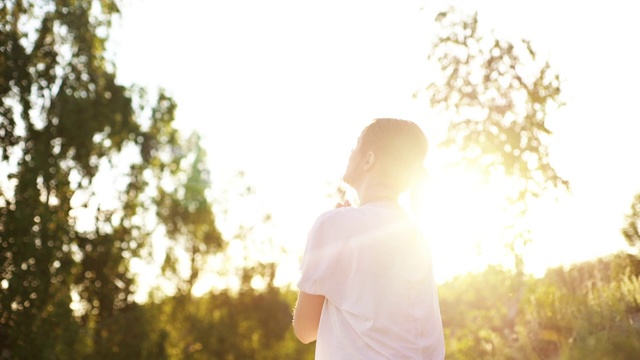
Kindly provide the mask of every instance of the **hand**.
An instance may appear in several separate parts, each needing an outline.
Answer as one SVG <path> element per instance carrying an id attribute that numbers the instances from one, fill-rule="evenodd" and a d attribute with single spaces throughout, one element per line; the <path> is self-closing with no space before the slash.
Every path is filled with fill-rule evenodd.
<path id="1" fill-rule="evenodd" d="M 335 206 L 335 208 L 350 207 L 351 207 L 351 202 L 350 204 L 349 200 L 345 200 L 343 203 L 337 203 Z"/>

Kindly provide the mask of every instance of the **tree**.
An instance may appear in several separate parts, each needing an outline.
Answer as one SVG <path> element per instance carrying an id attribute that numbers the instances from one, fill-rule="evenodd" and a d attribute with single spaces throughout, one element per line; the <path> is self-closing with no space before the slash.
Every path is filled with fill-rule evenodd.
<path id="1" fill-rule="evenodd" d="M 183 152 L 168 152 L 174 156 L 167 166 L 163 167 L 167 173 L 158 175 L 171 177 L 175 180 L 168 190 L 162 183 L 158 183 L 157 208 L 157 214 L 165 228 L 169 242 L 163 267 L 167 276 L 173 276 L 177 285 L 179 293 L 186 295 L 190 295 L 199 275 L 201 269 L 205 267 L 208 256 L 222 249 L 224 243 L 222 237 L 215 224 L 212 203 L 206 191 L 210 186 L 209 174 L 206 163 L 206 154 L 200 143 L 200 137 L 194 133 L 188 140 Z M 178 267 L 184 263 L 189 269 L 189 273 L 185 279 L 180 277 Z M 187 261 L 178 261 L 182 254 Z M 177 173 L 181 173 L 182 177 L 175 177 Z"/>
<path id="2" fill-rule="evenodd" d="M 625 216 L 626 224 L 622 231 L 623 235 L 630 246 L 640 246 L 640 194 L 637 194 L 634 198 L 631 205 L 631 209 L 629 213 Z"/>
<path id="3" fill-rule="evenodd" d="M 551 133 L 546 124 L 549 107 L 562 105 L 559 75 L 553 72 L 548 61 L 541 61 L 528 40 L 513 42 L 496 38 L 493 34 L 480 31 L 477 14 L 470 16 L 452 8 L 438 14 L 436 20 L 440 31 L 428 58 L 439 63 L 442 76 L 428 85 L 424 91 L 429 97 L 432 106 L 446 113 L 451 118 L 443 147 L 458 147 L 461 163 L 476 169 L 482 169 L 489 180 L 511 179 L 510 186 L 505 190 L 506 208 L 513 212 L 513 223 L 514 231 L 507 244 L 514 256 L 516 271 L 522 271 L 522 249 L 530 240 L 529 228 L 516 224 L 517 219 L 524 217 L 532 200 L 541 196 L 551 189 L 568 189 L 568 182 L 558 175 L 549 160 L 547 142 Z"/>
<path id="4" fill-rule="evenodd" d="M 175 103 L 161 92 L 150 119 L 143 117 L 148 105 L 142 89 L 128 88 L 116 83 L 115 67 L 105 58 L 104 51 L 111 20 L 119 11 L 114 0 L 37 1 L 7 0 L 0 3 L 0 172 L 7 175 L 0 178 L 0 272 L 0 349 L 15 358 L 74 358 L 78 357 L 111 358 L 118 350 L 108 320 L 132 306 L 135 283 L 129 264 L 147 245 L 151 229 L 145 224 L 146 210 L 153 200 L 149 192 L 153 169 L 162 166 L 162 148 L 180 146 L 171 130 Z M 101 179 L 111 181 L 113 187 L 95 188 Z"/>
<path id="5" fill-rule="evenodd" d="M 568 189 L 568 182 L 558 175 L 550 163 L 547 142 L 551 133 L 546 123 L 549 107 L 562 105 L 559 75 L 552 70 L 548 61 L 540 61 L 530 41 L 522 40 L 514 42 L 497 38 L 491 33 L 484 32 L 479 26 L 478 14 L 468 15 L 451 8 L 435 16 L 439 31 L 428 60 L 438 62 L 441 75 L 424 89 L 433 107 L 445 113 L 450 119 L 447 134 L 442 146 L 458 148 L 460 156 L 458 163 L 483 172 L 488 181 L 506 182 L 504 197 L 504 208 L 510 219 L 510 223 L 504 224 L 507 248 L 513 256 L 516 275 L 510 286 L 515 295 L 507 303 L 511 333 L 517 338 L 516 320 L 521 309 L 521 301 L 526 289 L 523 258 L 525 246 L 531 241 L 531 231 L 525 219 L 532 202 L 550 190 Z"/>

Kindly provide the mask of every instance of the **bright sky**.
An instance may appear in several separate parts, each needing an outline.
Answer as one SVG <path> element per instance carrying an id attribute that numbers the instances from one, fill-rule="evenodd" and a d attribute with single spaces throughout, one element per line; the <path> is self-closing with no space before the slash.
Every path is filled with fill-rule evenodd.
<path id="1" fill-rule="evenodd" d="M 446 7 L 446 1 L 193 1 L 125 1 L 122 20 L 114 25 L 110 50 L 114 52 L 121 83 L 166 88 L 178 103 L 177 125 L 187 132 L 195 129 L 202 134 L 212 167 L 213 185 L 228 183 L 239 169 L 246 172 L 247 182 L 254 186 L 261 206 L 271 214 L 274 243 L 284 246 L 289 255 L 281 260 L 280 282 L 294 280 L 298 259 L 302 253 L 307 232 L 317 215 L 332 206 L 326 196 L 340 179 L 350 151 L 363 127 L 374 117 L 396 117 L 412 119 L 422 125 L 433 144 L 442 136 L 441 123 L 435 120 L 424 102 L 412 99 L 412 93 L 428 84 L 430 78 L 426 58 L 432 38 L 433 15 Z M 481 26 L 493 27 L 498 35 L 530 39 L 541 55 L 547 56 L 564 80 L 563 91 L 567 105 L 548 119 L 554 133 L 551 146 L 552 163 L 560 174 L 571 182 L 573 192 L 542 206 L 534 221 L 534 241 L 526 258 L 529 270 L 538 273 L 547 267 L 589 259 L 626 248 L 620 230 L 634 194 L 640 192 L 640 169 L 636 159 L 640 151 L 640 125 L 635 88 L 640 82 L 640 55 L 635 48 L 640 27 L 628 2 L 621 0 L 560 5 L 555 1 L 481 1 L 455 1 L 463 8 L 479 10 Z M 436 277 L 441 282 L 458 273 L 481 269 L 486 263 L 505 260 L 494 253 L 501 250 L 490 221 L 498 215 L 495 204 L 486 200 L 491 190 L 482 189 L 466 175 L 444 172 L 442 153 L 433 146 L 427 163 L 433 175 L 430 197 L 439 210 L 428 212 L 427 230 L 433 246 Z M 242 217 L 244 209 L 228 209 Z"/>

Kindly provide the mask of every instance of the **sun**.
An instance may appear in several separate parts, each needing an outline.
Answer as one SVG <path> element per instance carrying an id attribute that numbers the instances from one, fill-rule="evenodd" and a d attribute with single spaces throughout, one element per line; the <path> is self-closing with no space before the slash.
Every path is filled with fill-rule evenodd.
<path id="1" fill-rule="evenodd" d="M 419 206 L 413 210 L 416 221 L 428 240 L 432 250 L 433 267 L 437 282 L 441 283 L 458 275 L 482 270 L 489 264 L 501 264 L 509 266 L 512 259 L 504 246 L 504 231 L 509 219 L 505 207 L 503 184 L 488 183 L 483 176 L 481 171 L 459 167 L 444 167 L 439 169 L 431 169 L 431 176 L 424 184 Z"/>

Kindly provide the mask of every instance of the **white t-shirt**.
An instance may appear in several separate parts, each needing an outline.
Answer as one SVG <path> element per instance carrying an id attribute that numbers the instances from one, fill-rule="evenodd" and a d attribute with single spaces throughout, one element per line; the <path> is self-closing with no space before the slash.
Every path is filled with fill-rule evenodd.
<path id="1" fill-rule="evenodd" d="M 396 203 L 367 203 L 359 208 L 341 208 L 329 211 L 320 216 L 310 231 L 301 266 L 302 275 L 297 287 L 303 292 L 325 296 L 318 332 L 315 357 L 319 360 L 392 359 L 444 359 L 444 339 L 436 287 L 432 272 L 430 251 L 420 232 L 407 214 Z"/>

